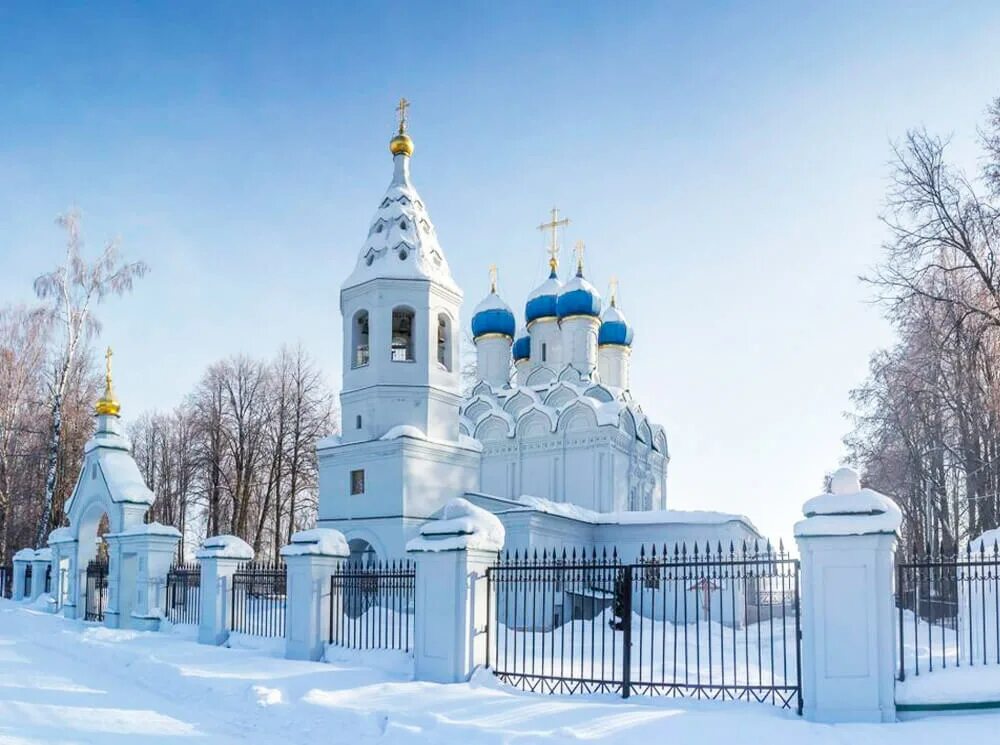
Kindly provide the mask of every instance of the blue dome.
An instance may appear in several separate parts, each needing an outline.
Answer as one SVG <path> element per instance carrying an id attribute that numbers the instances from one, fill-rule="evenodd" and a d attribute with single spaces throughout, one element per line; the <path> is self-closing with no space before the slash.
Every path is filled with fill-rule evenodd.
<path id="1" fill-rule="evenodd" d="M 633 329 L 619 309 L 614 305 L 610 305 L 602 316 L 602 322 L 599 329 L 598 338 L 598 345 L 614 345 L 631 346 L 633 339 Z"/>
<path id="2" fill-rule="evenodd" d="M 472 317 L 471 323 L 473 338 L 475 339 L 488 334 L 501 334 L 513 338 L 516 326 L 515 318 L 511 310 L 497 294 L 491 292 L 476 308 Z"/>
<path id="3" fill-rule="evenodd" d="M 557 299 L 562 286 L 554 272 L 529 295 L 526 303 L 525 312 L 526 324 L 541 318 L 557 317 Z"/>
<path id="4" fill-rule="evenodd" d="M 600 316 L 602 300 L 595 288 L 584 279 L 581 274 L 577 275 L 564 285 L 559 295 L 557 303 L 557 314 L 560 319 L 576 315 Z"/>
<path id="5" fill-rule="evenodd" d="M 513 359 L 516 361 L 530 358 L 530 337 L 523 328 L 518 334 L 513 344 Z"/>

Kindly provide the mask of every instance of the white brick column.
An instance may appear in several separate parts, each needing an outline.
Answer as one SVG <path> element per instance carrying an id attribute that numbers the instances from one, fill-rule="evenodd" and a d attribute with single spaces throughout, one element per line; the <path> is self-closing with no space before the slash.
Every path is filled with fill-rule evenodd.
<path id="1" fill-rule="evenodd" d="M 196 555 L 200 563 L 200 617 L 198 641 L 203 644 L 218 645 L 225 642 L 231 628 L 231 586 L 232 576 L 239 565 L 254 558 L 254 551 L 246 542 L 231 534 L 207 538 Z"/>
<path id="2" fill-rule="evenodd" d="M 453 498 L 445 507 L 440 520 L 430 521 L 421 527 L 420 535 L 409 542 L 406 552 L 416 563 L 414 639 L 414 663 L 416 679 L 444 683 L 467 681 L 475 668 L 486 663 L 488 612 L 486 571 L 496 560 L 504 541 L 504 528 L 495 516 L 461 498 Z"/>
<path id="3" fill-rule="evenodd" d="M 350 555 L 348 544 L 341 531 L 325 528 L 317 528 L 294 533 L 290 544 L 280 549 L 287 568 L 287 585 L 285 629 L 286 643 L 286 657 L 290 659 L 315 660 L 322 659 L 326 642 L 329 638 L 331 575 Z"/>
<path id="4" fill-rule="evenodd" d="M 894 683 L 896 660 L 896 633 L 893 582 L 893 562 L 901 513 L 893 500 L 861 486 L 856 471 L 843 467 L 832 477 L 831 492 L 807 501 L 802 508 L 806 518 L 794 526 L 801 559 L 802 682 L 805 717 L 822 722 L 895 722 Z"/>
<path id="5" fill-rule="evenodd" d="M 26 588 L 26 575 L 28 565 L 32 563 L 34 559 L 35 551 L 29 548 L 24 548 L 15 553 L 13 560 L 13 580 L 12 599 L 16 601 L 21 601 L 27 599 L 27 594 L 30 588 Z"/>

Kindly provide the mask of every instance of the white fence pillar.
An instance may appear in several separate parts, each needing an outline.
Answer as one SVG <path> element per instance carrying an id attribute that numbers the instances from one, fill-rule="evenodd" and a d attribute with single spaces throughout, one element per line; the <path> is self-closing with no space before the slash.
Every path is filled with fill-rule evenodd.
<path id="1" fill-rule="evenodd" d="M 30 592 L 30 588 L 26 587 L 26 577 L 28 565 L 32 563 L 34 559 L 35 551 L 29 548 L 24 548 L 15 553 L 13 560 L 13 582 L 12 599 L 16 601 L 21 601 L 27 599 Z"/>
<path id="2" fill-rule="evenodd" d="M 802 506 L 806 519 L 796 523 L 795 532 L 801 558 L 802 681 L 805 716 L 816 722 L 895 722 L 894 681 L 896 658 L 896 633 L 893 582 L 893 561 L 901 513 L 893 500 L 869 489 L 861 489 L 857 473 L 848 467 L 836 471 L 831 484 L 832 493 L 813 498 Z"/>
<path id="3" fill-rule="evenodd" d="M 218 645 L 224 643 L 228 637 L 231 626 L 231 579 L 239 565 L 254 558 L 253 548 L 237 537 L 229 534 L 207 538 L 196 555 L 200 563 L 200 616 L 198 641 L 203 644 Z"/>
<path id="4" fill-rule="evenodd" d="M 51 550 L 52 581 L 51 592 L 55 601 L 55 611 L 61 610 L 66 617 L 75 617 L 75 595 L 72 588 L 73 568 L 77 551 L 77 541 L 72 532 L 66 527 L 54 529 L 48 537 L 48 544 Z"/>
<path id="5" fill-rule="evenodd" d="M 47 574 L 51 565 L 51 550 L 47 548 L 35 550 L 34 556 L 31 562 L 32 568 L 32 582 L 29 599 L 33 601 L 45 593 L 46 574 Z"/>
<path id="6" fill-rule="evenodd" d="M 496 560 L 504 541 L 504 528 L 495 516 L 461 498 L 453 498 L 444 508 L 442 519 L 425 523 L 421 528 L 421 535 L 408 542 L 407 551 L 416 563 L 414 639 L 414 666 L 416 679 L 444 683 L 467 681 L 477 666 L 486 663 L 488 610 L 486 571 Z"/>
<path id="7" fill-rule="evenodd" d="M 290 544 L 281 549 L 287 572 L 286 615 L 285 619 L 286 657 L 290 659 L 322 660 L 325 644 L 329 636 L 331 575 L 350 555 L 348 544 L 342 533 L 334 529 L 317 528 L 294 533 Z"/>
<path id="8" fill-rule="evenodd" d="M 123 605 L 122 614 L 128 608 L 127 617 L 120 618 L 122 627 L 144 630 L 158 630 L 163 613 L 166 578 L 182 534 L 176 528 L 153 522 L 132 527 L 114 535 L 119 545 L 123 569 L 129 568 L 121 573 L 120 590 L 122 597 L 128 601 Z"/>

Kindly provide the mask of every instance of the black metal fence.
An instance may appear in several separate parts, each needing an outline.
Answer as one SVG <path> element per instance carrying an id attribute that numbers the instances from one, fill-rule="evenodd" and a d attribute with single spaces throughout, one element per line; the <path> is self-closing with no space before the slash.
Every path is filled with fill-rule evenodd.
<path id="1" fill-rule="evenodd" d="M 44 579 L 44 586 L 43 590 L 45 594 L 50 594 L 52 590 L 52 568 L 51 564 L 47 564 L 46 567 Z"/>
<path id="2" fill-rule="evenodd" d="M 84 619 L 90 621 L 103 621 L 107 605 L 108 583 L 108 564 L 106 560 L 94 560 L 88 563 L 85 574 L 86 588 L 84 601 L 85 605 Z"/>
<path id="3" fill-rule="evenodd" d="M 899 680 L 905 680 L 908 675 L 920 675 L 947 668 L 1000 665 L 1000 546 L 995 543 L 991 546 L 980 545 L 976 551 L 970 546 L 962 554 L 926 551 L 923 555 L 896 559 L 899 660 Z"/>
<path id="4" fill-rule="evenodd" d="M 348 563 L 334 572 L 330 577 L 329 644 L 356 649 L 393 649 L 408 652 L 412 649 L 415 571 L 412 562 L 400 561 L 365 563 Z"/>
<path id="5" fill-rule="evenodd" d="M 0 566 L 0 597 L 8 599 L 12 597 L 13 589 L 13 568 L 10 566 Z"/>
<path id="6" fill-rule="evenodd" d="M 708 699 L 767 702 L 801 712 L 799 604 L 799 563 L 780 548 L 755 544 L 737 549 L 675 546 L 672 551 L 642 551 L 637 562 L 625 563 L 604 551 L 505 555 L 487 574 L 489 608 L 488 664 L 500 680 L 526 690 L 558 694 L 593 693 L 680 696 Z"/>
<path id="7" fill-rule="evenodd" d="M 166 580 L 165 609 L 165 614 L 168 620 L 176 624 L 198 624 L 200 619 L 200 565 L 196 564 L 175 564 L 169 568 Z"/>
<path id="8" fill-rule="evenodd" d="M 258 563 L 248 562 L 241 565 L 232 576 L 231 597 L 231 627 L 234 631 L 256 636 L 271 637 L 284 637 L 285 627 L 287 574 L 284 563 Z"/>
<path id="9" fill-rule="evenodd" d="M 30 598 L 32 595 L 33 571 L 33 564 L 29 562 L 25 564 L 23 595 L 24 598 Z"/>

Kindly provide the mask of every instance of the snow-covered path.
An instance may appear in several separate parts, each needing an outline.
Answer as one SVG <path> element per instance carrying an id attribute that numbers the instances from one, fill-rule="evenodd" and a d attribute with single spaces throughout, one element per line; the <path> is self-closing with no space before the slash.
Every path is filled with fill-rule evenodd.
<path id="1" fill-rule="evenodd" d="M 696 742 L 702 745 L 767 742 L 771 745 L 808 743 L 864 745 L 868 743 L 931 744 L 947 739 L 991 739 L 1000 725 L 1000 716 L 941 718 L 896 725 L 818 726 L 765 705 L 644 699 L 546 697 L 500 689 L 484 676 L 484 684 L 445 686 L 407 681 L 405 675 L 347 663 L 330 664 L 290 662 L 255 650 L 215 648 L 199 645 L 179 634 L 115 631 L 69 621 L 0 600 L 0 745 L 92 743 L 157 745 L 195 742 L 228 743 L 454 743 L 464 745 L 503 743 L 616 743 Z"/>

